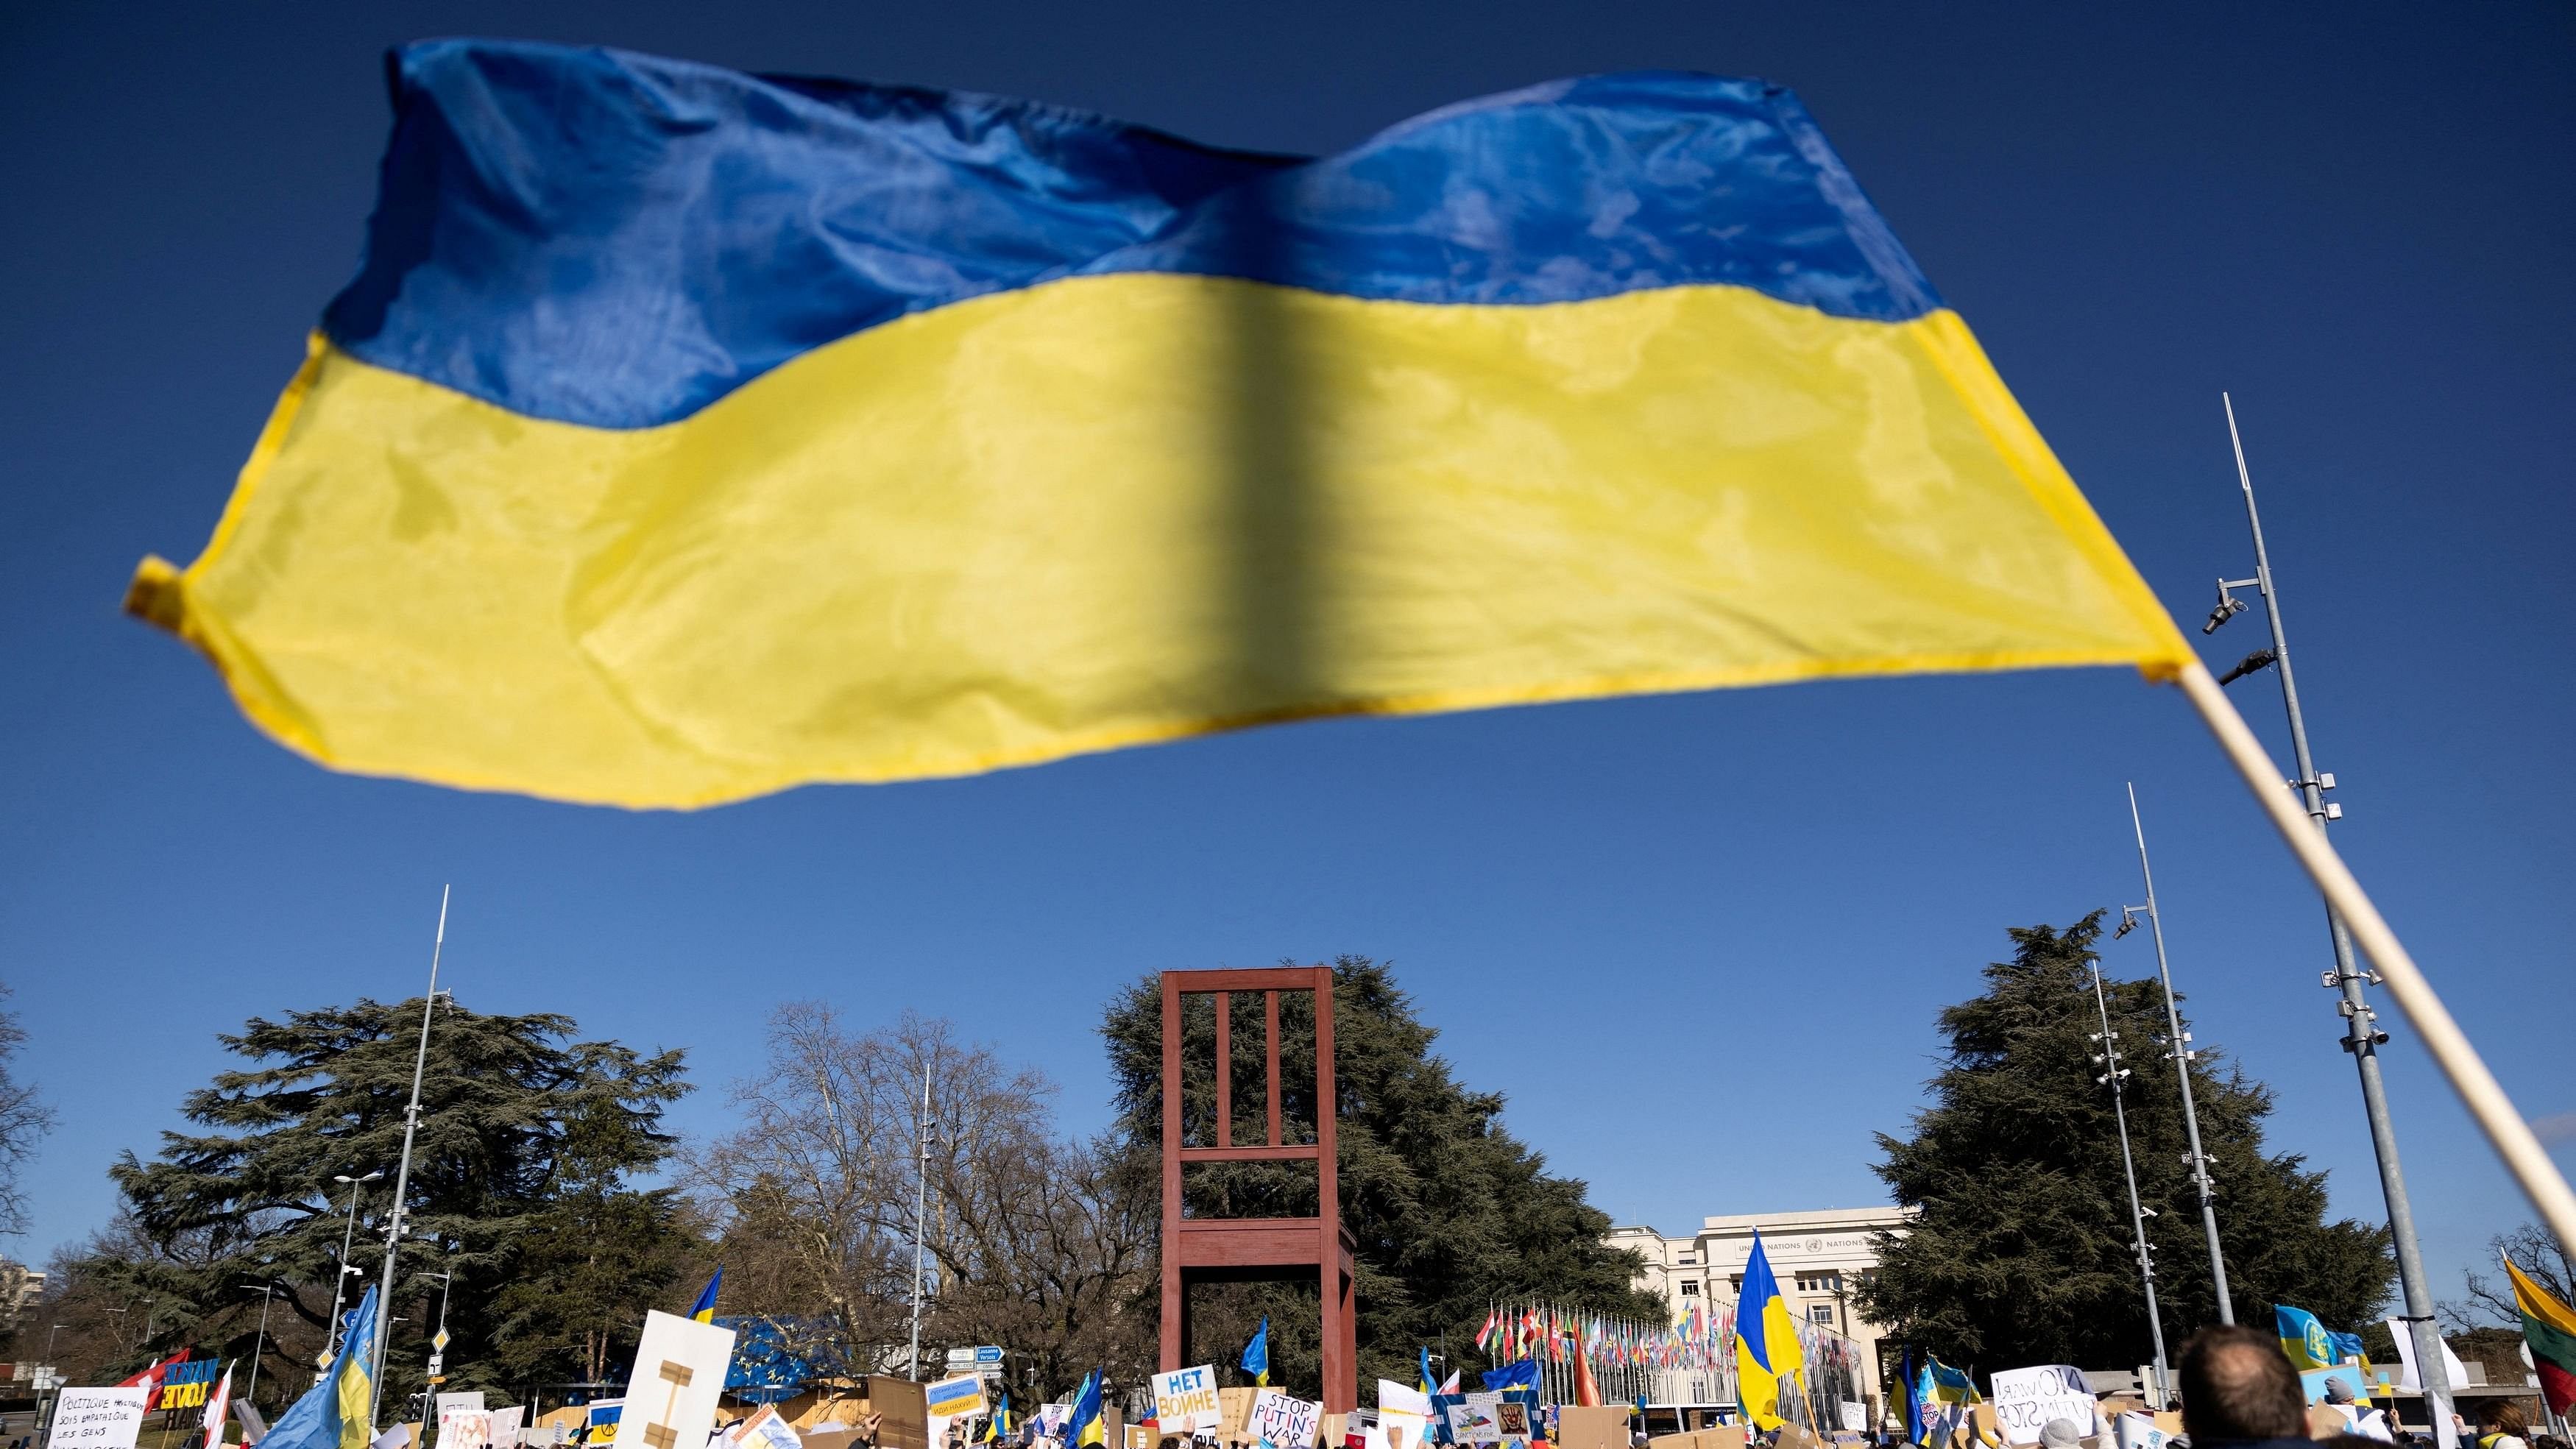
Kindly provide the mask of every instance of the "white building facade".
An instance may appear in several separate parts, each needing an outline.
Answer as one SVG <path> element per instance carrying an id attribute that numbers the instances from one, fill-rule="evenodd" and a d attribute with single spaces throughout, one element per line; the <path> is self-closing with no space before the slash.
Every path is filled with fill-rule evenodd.
<path id="1" fill-rule="evenodd" d="M 1858 1350 L 1860 1383 L 1872 1424 L 1883 1421 L 1887 1399 L 1879 1359 L 1880 1327 L 1862 1317 L 1852 1301 L 1856 1290 L 1877 1268 L 1879 1233 L 1904 1233 L 1916 1210 L 1885 1207 L 1706 1217 L 1696 1233 L 1669 1236 L 1646 1226 L 1618 1226 L 1607 1236 L 1610 1245 L 1635 1251 L 1645 1260 L 1635 1285 L 1664 1299 L 1672 1322 L 1697 1305 L 1709 1318 L 1736 1305 L 1756 1229 L 1791 1315 L 1852 1340 Z"/>

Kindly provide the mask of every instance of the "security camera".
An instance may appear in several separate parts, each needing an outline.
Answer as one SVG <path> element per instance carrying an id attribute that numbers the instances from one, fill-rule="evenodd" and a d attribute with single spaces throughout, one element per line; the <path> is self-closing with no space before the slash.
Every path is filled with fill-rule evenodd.
<path id="1" fill-rule="evenodd" d="M 2234 597 L 2222 579 L 2218 588 L 2219 598 L 2203 628 L 2204 636 L 2213 633 L 2236 614 L 2244 611 L 2249 606 L 2241 599 Z"/>

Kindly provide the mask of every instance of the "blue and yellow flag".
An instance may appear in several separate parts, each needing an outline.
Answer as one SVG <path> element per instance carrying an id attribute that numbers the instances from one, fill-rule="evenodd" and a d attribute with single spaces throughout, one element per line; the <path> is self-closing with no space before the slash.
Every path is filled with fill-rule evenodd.
<path id="1" fill-rule="evenodd" d="M 1240 1357 L 1240 1369 L 1253 1375 L 1256 1386 L 1267 1386 L 1269 1369 L 1268 1340 L 1269 1326 L 1265 1314 Z"/>
<path id="2" fill-rule="evenodd" d="M 1757 1229 L 1754 1234 L 1736 1309 L 1739 1406 L 1745 1418 L 1765 1431 L 1778 1428 L 1784 1421 L 1779 1407 L 1784 1396 L 1797 1393 L 1797 1379 L 1803 1369 L 1803 1350 Z"/>
<path id="3" fill-rule="evenodd" d="M 2283 1351 L 2299 1371 L 2330 1368 L 2340 1361 L 2334 1347 L 2334 1338 L 2314 1315 L 2305 1310 L 2284 1305 L 2275 1305 L 2276 1330 Z"/>
<path id="4" fill-rule="evenodd" d="M 1013 1433 L 1008 1393 L 1004 1392 L 999 1395 L 996 1406 L 987 1420 L 984 1431 L 980 1438 L 983 1443 L 1000 1443 Z"/>
<path id="5" fill-rule="evenodd" d="M 693 1304 L 688 1315 L 694 1322 L 712 1324 L 715 1315 L 722 1270 L 719 1265 Z"/>
<path id="6" fill-rule="evenodd" d="M 1563 80 L 1445 107 L 1318 160 L 1220 150 L 1053 105 L 913 88 L 765 77 L 596 48 L 446 39 L 402 47 L 391 66 L 395 122 L 362 266 L 323 315 L 205 550 L 186 570 L 146 559 L 127 607 L 201 648 L 260 728 L 333 768 L 586 802 L 687 808 L 814 783 L 941 777 L 1291 718 L 1391 714 L 1900 672 L 2123 664 L 2165 677 L 2192 658 L 2176 627 L 1794 96 L 1763 82 L 1658 71 Z"/>
<path id="7" fill-rule="evenodd" d="M 369 1367 L 374 1349 L 377 1312 L 377 1289 L 371 1284 L 347 1318 L 339 1353 L 318 1382 L 283 1413 L 262 1443 L 274 1443 L 278 1449 L 366 1449 L 372 1439 L 373 1395 Z"/>
<path id="8" fill-rule="evenodd" d="M 1103 1411 L 1101 1370 L 1095 1369 L 1087 1374 L 1075 1398 L 1068 1418 L 1065 1443 L 1068 1449 L 1081 1449 L 1087 1445 L 1102 1445 L 1105 1441 L 1105 1423 Z"/>

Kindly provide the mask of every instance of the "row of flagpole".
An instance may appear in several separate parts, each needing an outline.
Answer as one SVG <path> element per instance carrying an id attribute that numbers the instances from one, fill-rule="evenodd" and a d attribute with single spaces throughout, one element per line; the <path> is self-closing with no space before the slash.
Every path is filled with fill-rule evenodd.
<path id="1" fill-rule="evenodd" d="M 1734 1307 L 1689 1308 L 1680 1323 L 1666 1324 L 1540 1302 L 1493 1300 L 1475 1342 L 1495 1365 L 1534 1360 L 1539 1370 L 1539 1392 L 1542 1403 L 1575 1403 L 1582 1399 L 1578 1356 L 1604 1403 L 1650 1402 L 1722 1405 L 1737 1401 Z M 1804 1359 L 1801 1386 L 1818 1423 L 1832 1425 L 1835 1400 L 1861 1398 L 1858 1345 L 1825 1325 L 1797 1322 Z"/>

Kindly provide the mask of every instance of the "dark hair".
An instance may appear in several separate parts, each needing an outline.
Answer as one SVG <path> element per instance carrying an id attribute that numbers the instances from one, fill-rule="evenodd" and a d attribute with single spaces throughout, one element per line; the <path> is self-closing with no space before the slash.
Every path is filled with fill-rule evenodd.
<path id="1" fill-rule="evenodd" d="M 2304 1397 L 2298 1375 L 2275 1337 L 2243 1325 L 2215 1325 L 2200 1330 L 2183 1346 L 2178 1365 L 2183 1398 L 2183 1427 L 2196 1449 L 2218 1442 L 2305 1438 L 2307 1434 Z"/>
<path id="2" fill-rule="evenodd" d="M 2514 1437 L 2527 1437 L 2529 1431 L 2528 1420 L 2519 1400 L 2508 1398 L 2492 1398 L 2481 1401 L 2476 1410 L 2476 1420 L 2481 1425 Z"/>

